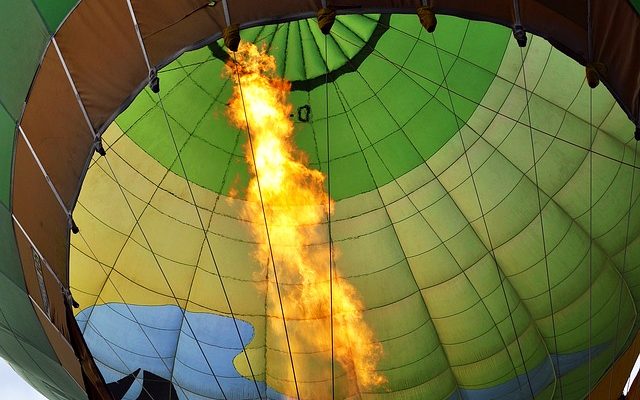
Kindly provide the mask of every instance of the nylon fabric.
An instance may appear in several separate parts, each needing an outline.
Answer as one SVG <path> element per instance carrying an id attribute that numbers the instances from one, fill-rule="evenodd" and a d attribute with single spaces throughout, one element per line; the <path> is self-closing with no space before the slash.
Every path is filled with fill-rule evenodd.
<path id="1" fill-rule="evenodd" d="M 639 184 L 632 136 L 640 111 L 638 71 L 633 62 L 640 50 L 638 15 L 635 1 L 595 2 L 591 11 L 584 0 L 563 2 L 520 0 L 520 20 L 529 34 L 527 47 L 520 49 L 512 38 L 513 2 L 451 0 L 433 5 L 439 22 L 433 36 L 419 25 L 415 0 L 371 0 L 338 7 L 338 16 L 329 37 L 321 34 L 314 17 L 321 4 L 315 0 L 257 3 L 253 0 L 229 1 L 230 22 L 241 27 L 241 37 L 263 44 L 277 58 L 278 74 L 293 81 L 291 97 L 296 142 L 313 168 L 330 173 L 336 270 L 362 297 L 362 314 L 385 352 L 377 367 L 389 382 L 384 387 L 364 388 L 353 382 L 348 365 L 336 368 L 336 398 L 473 399 L 585 398 L 612 365 L 628 370 L 624 356 L 639 331 L 640 249 Z M 0 45 L 0 256 L 0 352 L 37 388 L 55 400 L 107 396 L 98 368 L 109 384 L 132 376 L 123 398 L 146 398 L 159 389 L 180 399 L 241 398 L 283 399 L 295 395 L 288 366 L 294 362 L 303 399 L 321 395 L 333 377 L 326 367 L 333 349 L 312 347 L 304 338 L 329 324 L 327 315 L 311 321 L 296 309 L 278 310 L 269 283 L 251 227 L 262 223 L 243 214 L 248 176 L 244 154 L 247 136 L 228 124 L 225 114 L 232 84 L 220 75 L 225 57 L 219 37 L 224 21 L 221 2 L 132 0 L 133 19 L 125 1 L 21 0 L 0 4 L 6 34 Z M 65 286 L 68 282 L 79 305 L 73 343 L 83 362 L 81 369 L 74 353 L 65 353 L 67 320 L 61 293 L 50 275 L 39 281 L 36 258 L 22 227 Z M 95 131 L 104 135 L 107 158 L 92 156 L 92 138 L 50 40 L 53 33 Z M 144 48 L 161 81 L 160 97 L 144 89 L 147 77 Z M 600 63 L 602 85 L 589 90 L 582 65 Z M 53 183 L 47 181 L 23 138 L 14 132 L 19 122 Z M 73 211 L 82 232 L 70 238 L 66 208 Z M 313 249 L 326 245 L 327 225 L 306 245 Z M 286 313 L 293 346 L 283 336 L 281 316 Z M 302 284 L 295 276 L 280 283 L 289 287 Z M 380 16 L 372 13 L 386 10 L 410 15 Z M 145 45 L 141 47 L 133 25 L 138 22 Z M 203 248 L 209 242 L 220 267 Z M 62 208 L 51 189 L 62 195 Z"/>

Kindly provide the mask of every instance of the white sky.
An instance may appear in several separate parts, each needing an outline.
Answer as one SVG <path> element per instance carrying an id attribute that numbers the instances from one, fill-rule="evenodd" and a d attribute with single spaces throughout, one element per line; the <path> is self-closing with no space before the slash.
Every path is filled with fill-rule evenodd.
<path id="1" fill-rule="evenodd" d="M 1 357 L 0 360 L 0 399 L 25 400 L 47 400 L 30 386 L 18 375 L 15 372 Z"/>

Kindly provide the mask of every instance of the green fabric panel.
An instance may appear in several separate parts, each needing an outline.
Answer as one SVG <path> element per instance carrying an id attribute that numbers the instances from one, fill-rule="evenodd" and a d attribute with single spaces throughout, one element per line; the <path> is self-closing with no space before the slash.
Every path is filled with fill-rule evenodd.
<path id="1" fill-rule="evenodd" d="M 640 13 L 640 0 L 629 0 L 629 1 L 634 8 L 639 15 Z"/>
<path id="2" fill-rule="evenodd" d="M 15 129 L 15 122 L 4 108 L 0 107 L 0 203 L 9 208 L 10 201 L 13 153 Z"/>
<path id="3" fill-rule="evenodd" d="M 231 155 L 225 153 L 217 148 L 205 145 L 202 140 L 196 137 L 191 137 L 185 144 L 180 153 L 182 159 L 205 158 L 212 160 L 206 164 L 185 164 L 186 176 L 191 177 L 195 177 L 199 182 L 207 187 L 214 187 L 218 188 L 223 186 L 224 173 L 212 173 L 212 171 L 225 171 L 227 166 L 231 161 Z M 184 177 L 185 175 L 180 164 L 177 160 L 171 170 L 175 173 Z"/>
<path id="4" fill-rule="evenodd" d="M 43 387 L 42 380 L 47 379 L 44 372 L 34 359 L 30 355 L 26 349 L 26 345 L 17 339 L 11 331 L 2 325 L 1 316 L 0 319 L 0 356 L 11 364 L 16 371 L 34 387 L 40 386 L 39 389 Z"/>
<path id="5" fill-rule="evenodd" d="M 6 16 L 3 20 L 2 30 L 4 39 L 0 43 L 0 86 L 2 90 L 0 94 L 0 101 L 16 121 L 19 117 L 26 95 L 50 35 L 43 23 L 38 11 L 30 0 L 17 0 L 0 2 L 0 15 Z"/>
<path id="6" fill-rule="evenodd" d="M 138 129 L 139 125 L 130 130 L 129 135 L 135 140 L 146 140 L 151 146 L 145 149 L 157 156 L 159 162 L 165 165 L 172 165 L 176 158 L 176 153 L 174 144 L 161 110 L 157 106 L 148 113 L 144 118 L 146 129 Z M 176 145 L 181 148 L 187 140 L 189 135 L 175 120 L 171 120 L 171 128 L 176 141 Z"/>
<path id="7" fill-rule="evenodd" d="M 52 34 L 56 31 L 59 25 L 71 10 L 78 2 L 78 0 L 58 0 L 54 1 L 48 0 L 32 0 L 38 8 L 40 13 L 45 21 L 49 30 Z"/>
<path id="8" fill-rule="evenodd" d="M 3 261 L 0 265 L 0 272 L 3 276 L 3 279 L 7 279 L 23 291 L 26 291 L 22 269 L 20 266 L 20 261 L 15 243 L 13 228 L 13 221 L 10 212 L 4 207 L 0 205 L 0 253 Z"/>
<path id="9" fill-rule="evenodd" d="M 304 79 L 306 75 L 304 70 L 303 55 L 302 51 L 292 51 L 286 55 L 290 62 L 277 64 L 279 76 L 283 76 L 281 71 L 292 80 L 300 80 Z M 296 49 L 301 47 L 302 40 L 299 25 L 301 21 L 295 21 L 290 24 L 290 28 L 287 29 L 287 38 L 286 47 L 284 46 L 274 48 L 275 51 L 285 51 L 285 49 Z M 278 59 L 284 59 L 281 55 Z"/>

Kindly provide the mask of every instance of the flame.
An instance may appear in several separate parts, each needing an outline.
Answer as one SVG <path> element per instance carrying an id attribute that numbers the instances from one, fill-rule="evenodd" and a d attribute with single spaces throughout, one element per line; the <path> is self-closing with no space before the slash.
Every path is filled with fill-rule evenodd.
<path id="1" fill-rule="evenodd" d="M 372 331 L 363 319 L 363 306 L 354 287 L 339 278 L 334 268 L 333 286 L 329 277 L 329 248 L 326 223 L 329 207 L 333 202 L 324 190 L 325 177 L 322 172 L 308 168 L 305 154 L 293 144 L 294 125 L 290 117 L 292 108 L 287 99 L 290 89 L 290 83 L 274 75 L 275 59 L 250 43 L 243 42 L 227 64 L 225 73 L 234 80 L 233 94 L 229 104 L 228 115 L 233 124 L 242 129 L 249 129 L 251 141 L 245 148 L 245 155 L 252 176 L 247 191 L 248 201 L 244 211 L 249 221 L 266 221 L 266 230 L 264 224 L 252 224 L 252 232 L 260 245 L 255 257 L 259 261 L 274 260 L 280 285 L 279 289 L 287 322 L 294 318 L 296 326 L 307 321 L 309 326 L 305 328 L 297 328 L 298 334 L 290 334 L 296 372 L 300 377 L 301 357 L 295 357 L 296 350 L 307 351 L 309 346 L 322 355 L 330 358 L 333 347 L 333 357 L 347 373 L 350 384 L 362 389 L 384 384 L 387 379 L 375 370 L 382 353 L 382 346 L 376 342 Z M 331 298 L 333 302 L 333 346 L 330 332 Z M 272 318 L 272 329 L 282 329 L 282 320 Z M 273 299 L 278 289 L 270 279 L 269 293 Z M 317 321 L 322 321 L 323 326 L 318 328 Z M 279 303 L 276 308 L 280 317 Z"/>

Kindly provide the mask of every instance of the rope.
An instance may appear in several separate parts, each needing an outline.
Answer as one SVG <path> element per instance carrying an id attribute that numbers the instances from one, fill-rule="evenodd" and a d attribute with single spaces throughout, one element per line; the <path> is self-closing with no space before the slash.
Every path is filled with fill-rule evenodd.
<path id="1" fill-rule="evenodd" d="M 418 213 L 420 217 L 424 222 L 434 233 L 441 244 L 456 263 L 462 275 L 471 283 L 465 271 L 457 262 L 451 253 L 447 245 L 426 218 L 420 212 L 414 201 L 409 194 L 396 179 L 394 179 L 401 191 Z M 350 107 L 344 93 L 339 87 L 338 82 L 332 82 L 335 87 L 344 112 L 347 116 L 351 130 L 355 140 L 358 144 L 360 151 L 364 151 L 360 139 L 358 138 L 348 113 L 346 105 Z M 412 277 L 417 290 L 411 294 L 420 293 L 421 289 L 418 284 L 409 264 L 409 258 L 403 249 L 403 260 L 399 262 L 405 262 Z M 362 131 L 366 139 L 371 142 L 371 138 L 367 134 L 362 124 L 356 115 L 352 113 L 352 117 L 357 125 Z M 459 382 L 453 372 L 450 373 L 456 383 L 454 390 L 458 400 L 462 400 Z M 433 320 L 431 316 L 427 305 L 423 297 L 421 296 L 427 318 L 424 323 L 419 326 L 420 327 Z M 381 157 L 379 151 L 373 146 L 373 151 L 381 159 L 381 164 L 390 175 L 392 175 L 390 168 Z M 365 162 L 372 181 L 376 181 L 368 160 L 365 155 Z M 391 217 L 385 205 L 383 208 L 390 222 L 390 226 L 397 235 L 396 227 L 391 222 Z M 448 370 L 452 371 L 450 359 L 444 350 L 441 351 L 447 362 Z M 442 349 L 442 341 L 440 335 L 437 331 L 435 332 L 439 345 L 435 349 Z M 384 204 L 384 200 L 379 189 L 377 191 L 379 200 Z M 472 283 L 471 286 L 480 300 L 481 298 Z M 431 350 L 427 355 L 420 358 L 421 360 L 431 355 L 434 350 Z M 367 85 L 371 91 L 371 87 L 368 83 Z M 385 111 L 390 112 L 386 107 Z M 453 399 L 450 395 L 449 399 Z M 486 310 L 486 306 L 483 301 Z"/>

